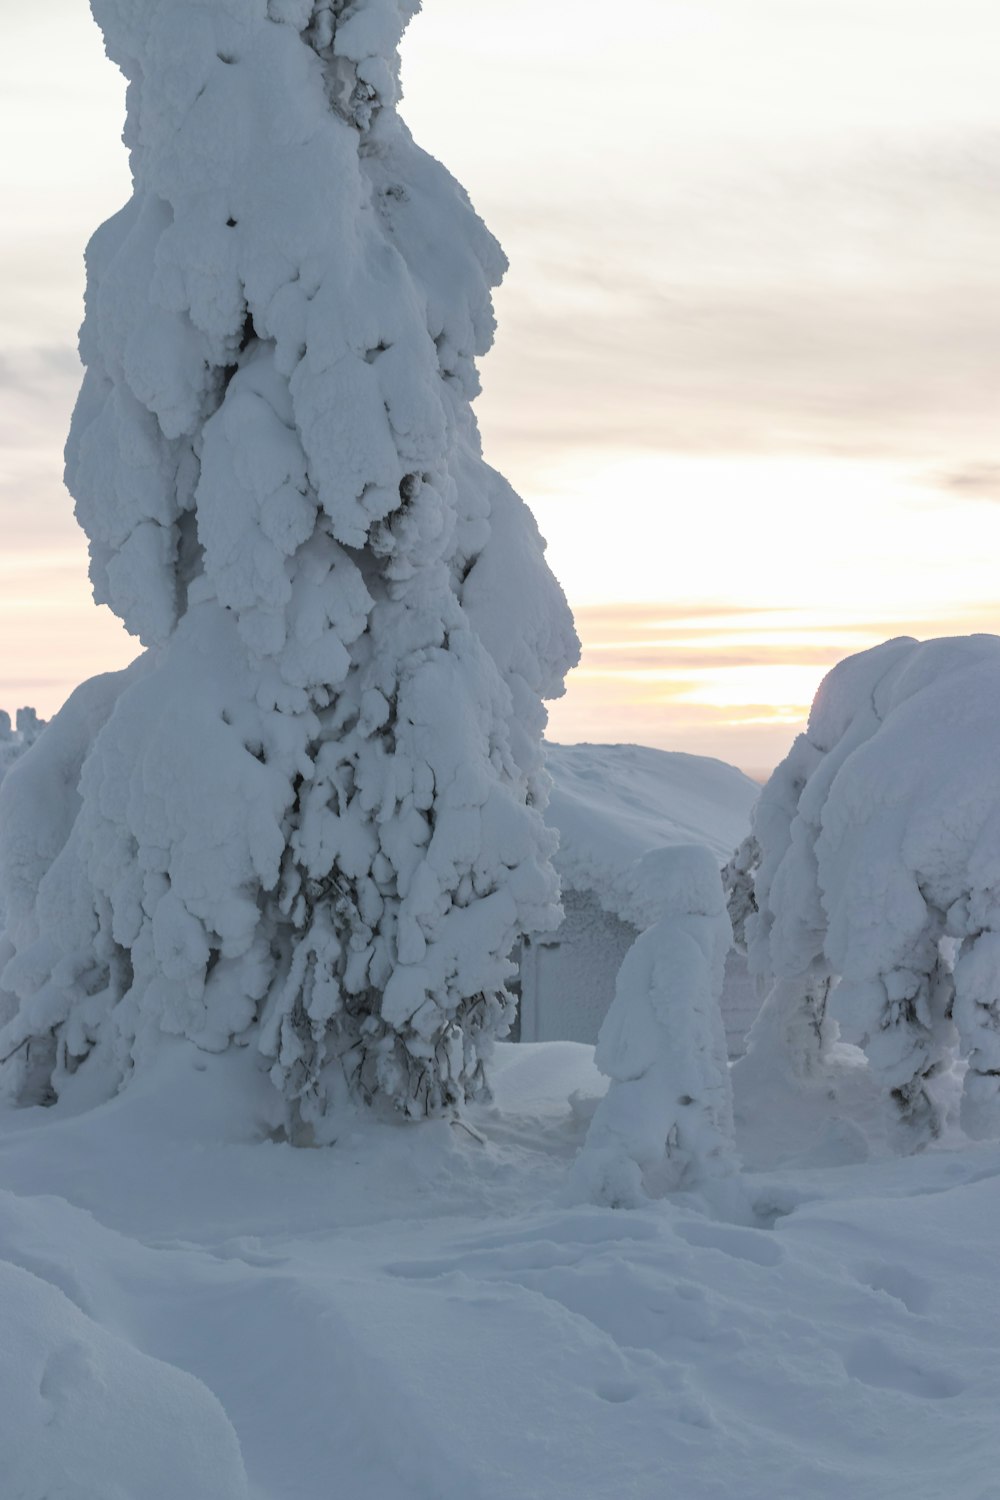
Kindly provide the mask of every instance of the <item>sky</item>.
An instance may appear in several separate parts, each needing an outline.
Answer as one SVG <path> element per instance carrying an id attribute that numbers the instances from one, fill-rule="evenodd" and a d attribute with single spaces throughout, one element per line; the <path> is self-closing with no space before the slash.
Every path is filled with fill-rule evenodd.
<path id="1" fill-rule="evenodd" d="M 512 267 L 497 297 L 499 330 L 478 407 L 486 455 L 532 504 L 578 621 L 584 655 L 550 721 L 554 740 L 634 741 L 721 757 L 762 775 L 784 754 L 823 675 L 841 656 L 896 634 L 928 635 L 999 629 L 1000 453 L 998 449 L 1000 98 L 996 85 L 1000 13 L 992 0 L 616 0 L 428 0 L 404 42 L 404 114 L 418 140 L 451 168 L 506 249 Z M 75 353 L 86 238 L 129 194 L 121 84 L 83 0 L 50 0 L 5 14 L 0 83 L 0 655 L 0 704 L 53 711 L 82 677 L 125 664 L 138 648 L 111 615 L 90 602 L 85 545 L 61 480 L 61 451 L 80 374 Z"/>

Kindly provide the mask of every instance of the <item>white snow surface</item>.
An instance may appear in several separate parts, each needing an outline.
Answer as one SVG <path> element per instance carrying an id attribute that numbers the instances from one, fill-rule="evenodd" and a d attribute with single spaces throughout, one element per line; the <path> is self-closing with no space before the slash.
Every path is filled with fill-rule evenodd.
<path id="1" fill-rule="evenodd" d="M 0 1113 L 0 1418 L 5 1500 L 608 1500 L 847 1500 L 996 1500 L 1000 1462 L 1000 1302 L 995 1291 L 1000 1209 L 1000 1146 L 965 1142 L 952 1130 L 918 1159 L 885 1156 L 867 1070 L 850 1059 L 852 1121 L 834 1118 L 825 1089 L 791 1115 L 784 1097 L 736 1099 L 746 1211 L 743 1215 L 694 1192 L 620 1211 L 567 1202 L 568 1169 L 602 1086 L 589 1048 L 569 1043 L 498 1047 L 496 1105 L 471 1107 L 462 1125 L 391 1126 L 362 1118 L 333 1147 L 306 1151 L 267 1139 L 240 1051 L 209 1057 L 176 1040 L 117 1099 L 76 1115 L 68 1103 Z M 870 1130 L 868 1160 L 854 1149 Z"/>
<path id="2" fill-rule="evenodd" d="M 628 744 L 602 744 L 546 745 L 546 766 L 553 782 L 545 820 L 560 833 L 555 862 L 564 888 L 595 891 L 604 909 L 641 930 L 663 917 L 668 904 L 644 855 L 664 846 L 697 843 L 707 846 L 722 866 L 749 830 L 751 811 L 761 787 L 731 765 L 716 759 Z"/>

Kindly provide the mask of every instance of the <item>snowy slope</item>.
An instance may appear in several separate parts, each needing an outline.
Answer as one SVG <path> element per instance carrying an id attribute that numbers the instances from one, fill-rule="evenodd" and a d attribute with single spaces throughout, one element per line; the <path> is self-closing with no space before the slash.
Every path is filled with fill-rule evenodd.
<path id="1" fill-rule="evenodd" d="M 413 1128 L 358 1124 L 330 1150 L 296 1150 L 235 1126 L 245 1053 L 206 1058 L 180 1043 L 118 1100 L 74 1118 L 64 1105 L 0 1116 L 0 1270 L 7 1286 L 29 1285 L 31 1301 L 0 1301 L 0 1432 L 11 1500 L 151 1500 L 251 1500 L 736 1500 L 994 1500 L 999 1492 L 1000 1300 L 994 1295 L 1000 1149 L 956 1139 L 918 1159 L 851 1161 L 822 1103 L 780 1170 L 764 1162 L 746 1179 L 756 1223 L 727 1222 L 684 1196 L 631 1212 L 565 1206 L 566 1172 L 601 1084 L 587 1048 L 571 1044 L 500 1048 L 497 1103 L 468 1115 L 485 1142 L 442 1122 Z M 741 1102 L 745 1146 L 760 1159 L 766 1142 Z M 856 1119 L 872 1104 L 858 1083 Z M 165 1455 L 161 1432 L 169 1422 L 176 1442 Z"/>
<path id="2" fill-rule="evenodd" d="M 665 845 L 704 843 L 723 864 L 748 832 L 750 811 L 761 789 L 735 767 L 715 759 L 633 745 L 547 745 L 546 764 L 554 783 L 545 820 L 559 831 L 561 844 L 555 860 L 565 889 L 596 890 L 607 909 L 638 926 L 646 925 L 641 907 L 641 875 L 635 866 L 647 852 Z"/>

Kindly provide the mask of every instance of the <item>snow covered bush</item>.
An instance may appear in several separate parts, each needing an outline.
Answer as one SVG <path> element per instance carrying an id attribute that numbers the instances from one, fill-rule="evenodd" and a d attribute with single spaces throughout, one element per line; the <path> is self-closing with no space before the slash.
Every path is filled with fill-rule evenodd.
<path id="1" fill-rule="evenodd" d="M 826 676 L 813 706 L 808 727 L 766 786 L 754 815 L 754 835 L 761 851 L 753 885 L 758 911 L 746 920 L 750 968 L 772 991 L 750 1036 L 748 1055 L 766 1045 L 797 1049 L 799 1065 L 821 1059 L 834 1033 L 828 1009 L 847 1037 L 865 1048 L 873 1074 L 891 1098 L 901 1141 L 916 1149 L 940 1131 L 940 1110 L 927 1083 L 949 1061 L 957 1044 L 968 1064 L 961 1109 L 961 1125 L 974 1138 L 1000 1134 L 1000 637 L 982 635 L 925 641 L 900 638 L 847 659 Z"/>
<path id="2" fill-rule="evenodd" d="M 0 854 L 8 915 L 0 1059 L 15 1096 L 41 1098 L 86 1071 L 89 1091 L 110 1091 L 170 1033 L 215 1051 L 240 1042 L 257 1047 L 285 1104 L 287 1130 L 319 1139 L 336 1099 L 383 1100 L 413 1117 L 449 1108 L 484 1089 L 483 1058 L 511 1018 L 509 951 L 522 932 L 552 928 L 559 918 L 541 751 L 545 698 L 557 695 L 579 648 L 531 514 L 483 459 L 471 404 L 494 327 L 490 293 L 506 262 L 458 183 L 414 143 L 398 115 L 398 41 L 417 0 L 93 0 L 110 54 L 126 73 L 134 196 L 91 240 L 81 353 L 87 368 L 67 447 L 67 479 L 90 542 L 93 587 L 148 648 L 127 671 L 83 687 L 54 722 L 17 792 L 44 811 L 37 838 L 29 809 L 7 801 Z"/>
<path id="3" fill-rule="evenodd" d="M 8 712 L 0 710 L 0 782 L 17 759 L 35 742 L 45 725 L 44 721 L 40 721 L 36 712 L 32 707 L 25 707 L 17 710 L 13 726 Z"/>
<path id="4" fill-rule="evenodd" d="M 732 935 L 716 858 L 705 846 L 688 845 L 664 848 L 646 856 L 644 862 L 661 899 L 662 918 L 637 937 L 621 965 L 614 999 L 599 1033 L 594 1061 L 611 1083 L 595 1114 L 574 1169 L 575 1186 L 590 1200 L 612 1206 L 636 1207 L 647 1198 L 733 1172 L 736 1165 L 726 1045 L 719 1003 Z"/>

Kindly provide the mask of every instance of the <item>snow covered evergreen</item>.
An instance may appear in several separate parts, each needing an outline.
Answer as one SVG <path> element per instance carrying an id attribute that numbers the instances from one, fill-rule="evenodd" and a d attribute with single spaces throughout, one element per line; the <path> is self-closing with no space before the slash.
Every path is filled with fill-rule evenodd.
<path id="1" fill-rule="evenodd" d="M 36 740 L 45 726 L 45 722 L 39 719 L 35 710 L 29 706 L 17 710 L 14 724 L 6 711 L 0 710 L 0 782 L 15 762 Z"/>
<path id="2" fill-rule="evenodd" d="M 521 932 L 551 928 L 559 917 L 541 750 L 545 698 L 557 695 L 579 648 L 531 514 L 483 459 L 471 404 L 494 327 L 490 294 L 506 263 L 459 184 L 414 143 L 398 115 L 398 41 L 419 0 L 92 0 L 110 54 L 126 73 L 134 196 L 91 240 L 81 351 L 87 370 L 67 446 L 67 479 L 90 542 L 93 589 L 148 646 L 132 668 L 81 687 L 49 729 L 0 816 L 3 895 L 8 909 L 0 1049 L 9 1090 L 40 1099 L 86 1075 L 88 1096 L 110 1091 L 170 1033 L 210 1050 L 252 1042 L 285 1102 L 287 1130 L 323 1140 L 325 1118 L 338 1098 L 382 1099 L 413 1117 L 449 1108 L 484 1089 L 483 1058 L 510 1018 L 508 954 Z M 38 832 L 27 802 L 45 809 Z"/>
<path id="3" fill-rule="evenodd" d="M 635 1208 L 647 1198 L 735 1171 L 734 1129 L 725 1037 L 719 1004 L 731 934 L 717 861 L 708 847 L 681 844 L 647 854 L 643 863 L 662 902 L 663 916 L 636 939 L 620 968 L 614 999 L 600 1031 L 594 1061 L 611 1083 L 595 1114 L 573 1172 L 577 1187 L 595 1202 Z"/>
<path id="4" fill-rule="evenodd" d="M 903 637 L 847 659 L 828 674 L 817 695 L 807 728 L 766 787 L 753 817 L 760 854 L 753 887 L 758 910 L 746 922 L 750 966 L 763 983 L 774 986 L 750 1035 L 747 1065 L 766 1048 L 793 1059 L 800 1071 L 821 1061 L 837 1029 L 864 1047 L 873 1073 L 891 1098 L 902 1143 L 917 1148 L 941 1130 L 940 1106 L 928 1084 L 958 1050 L 967 1062 L 961 1110 L 961 1126 L 973 1137 L 1000 1137 L 1000 667 L 1000 637 L 981 635 L 919 642 Z"/>

